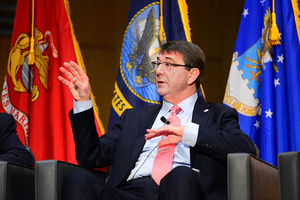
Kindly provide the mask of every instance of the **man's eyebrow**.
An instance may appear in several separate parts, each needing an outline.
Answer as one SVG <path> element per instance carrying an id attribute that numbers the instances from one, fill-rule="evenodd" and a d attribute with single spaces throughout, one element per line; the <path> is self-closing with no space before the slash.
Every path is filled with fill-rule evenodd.
<path id="1" fill-rule="evenodd" d="M 169 61 L 173 61 L 174 63 L 174 61 L 172 57 L 165 57 L 163 58 Z M 158 56 L 157 58 L 158 62 L 160 59 Z"/>

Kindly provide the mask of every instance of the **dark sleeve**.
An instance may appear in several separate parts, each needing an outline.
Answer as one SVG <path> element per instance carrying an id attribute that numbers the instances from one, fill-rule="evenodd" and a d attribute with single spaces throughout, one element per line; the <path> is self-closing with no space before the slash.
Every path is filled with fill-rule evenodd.
<path id="1" fill-rule="evenodd" d="M 16 124 L 14 119 L 12 115 L 4 113 L 0 113 L 0 160 L 5 161 L 9 161 L 23 165 L 31 167 L 35 167 L 33 165 L 33 159 L 29 152 L 26 150 L 23 144 L 16 133 Z"/>
<path id="2" fill-rule="evenodd" d="M 228 153 L 242 152 L 251 154 L 256 155 L 256 151 L 254 143 L 240 128 L 238 121 L 238 114 L 235 109 L 220 105 L 215 107 L 215 108 L 208 121 L 209 121 L 207 125 L 199 127 L 198 138 L 195 147 L 196 151 L 200 152 L 216 159 L 226 162 Z"/>
<path id="3" fill-rule="evenodd" d="M 73 114 L 73 110 L 70 111 L 69 115 L 71 122 L 74 138 L 75 143 L 76 157 L 78 164 L 90 168 L 101 167 L 105 167 L 110 165 L 113 163 L 114 157 L 118 142 L 119 135 L 122 130 L 122 123 L 121 121 L 112 126 L 112 128 L 99 138 L 94 121 L 94 113 L 92 108 L 89 110 L 75 114 Z"/>

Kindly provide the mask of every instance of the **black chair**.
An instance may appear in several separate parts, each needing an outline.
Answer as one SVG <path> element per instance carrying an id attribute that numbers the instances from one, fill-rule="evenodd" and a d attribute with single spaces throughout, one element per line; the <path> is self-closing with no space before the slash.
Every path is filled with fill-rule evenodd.
<path id="1" fill-rule="evenodd" d="M 293 152 L 288 152 L 280 153 L 278 156 L 279 181 L 280 196 L 281 200 L 299 200 L 300 198 L 300 152 L 296 151 L 291 151 Z"/>
<path id="2" fill-rule="evenodd" d="M 227 171 L 228 191 L 228 200 L 275 200 L 279 199 L 278 168 L 250 154 L 244 153 L 233 153 L 228 155 L 227 167 L 228 167 Z"/>
<path id="3" fill-rule="evenodd" d="M 73 164 L 55 160 L 46 160 L 42 161 L 36 161 L 36 174 L 35 183 L 36 187 L 35 194 L 36 200 L 60 200 L 62 199 L 61 195 L 62 187 L 64 180 L 71 174 L 77 171 L 82 171 L 80 170 L 88 171 L 95 174 L 105 180 L 106 176 L 105 172 L 89 169 Z"/>
<path id="4" fill-rule="evenodd" d="M 20 200 L 18 199 L 34 200 L 35 198 L 35 173 L 34 168 L 32 168 L 21 165 L 6 161 L 0 161 L 0 200 Z M 34 161 L 34 157 L 29 147 L 25 148 L 30 152 L 33 157 Z"/>

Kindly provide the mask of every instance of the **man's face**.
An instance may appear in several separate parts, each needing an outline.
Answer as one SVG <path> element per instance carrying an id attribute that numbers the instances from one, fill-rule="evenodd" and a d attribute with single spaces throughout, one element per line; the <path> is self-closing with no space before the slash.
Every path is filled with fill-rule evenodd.
<path id="1" fill-rule="evenodd" d="M 158 55 L 158 57 L 157 61 L 164 64 L 159 65 L 156 71 L 156 82 L 157 90 L 158 94 L 162 96 L 166 101 L 171 102 L 181 96 L 185 96 L 187 91 L 188 83 L 189 71 L 184 68 L 186 67 L 178 66 L 172 66 L 170 70 L 168 71 L 165 66 L 166 66 L 165 62 L 167 62 L 173 64 L 179 64 L 183 65 L 185 64 L 183 60 L 183 55 L 178 53 L 176 55 L 174 52 L 170 53 L 165 52 L 163 53 Z"/>

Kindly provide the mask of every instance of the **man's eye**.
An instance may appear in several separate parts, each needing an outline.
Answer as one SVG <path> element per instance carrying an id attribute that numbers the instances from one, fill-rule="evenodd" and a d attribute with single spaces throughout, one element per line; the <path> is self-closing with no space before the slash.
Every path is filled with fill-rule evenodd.
<path id="1" fill-rule="evenodd" d="M 170 63 L 166 63 L 167 66 L 170 67 L 173 65 Z"/>

